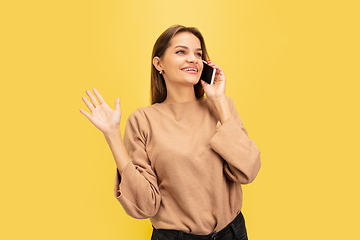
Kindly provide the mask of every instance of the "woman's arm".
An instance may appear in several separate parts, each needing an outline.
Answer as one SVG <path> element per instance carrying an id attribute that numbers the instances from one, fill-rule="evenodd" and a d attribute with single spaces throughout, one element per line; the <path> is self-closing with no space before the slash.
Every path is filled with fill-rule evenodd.
<path id="1" fill-rule="evenodd" d="M 224 165 L 224 171 L 229 179 L 235 182 L 239 182 L 242 184 L 246 184 L 252 182 L 256 177 L 261 165 L 260 152 L 254 141 L 250 139 L 239 115 L 233 102 L 230 98 L 227 98 L 232 115 L 230 116 L 228 120 L 221 125 L 213 137 L 210 141 L 210 145 L 215 152 L 216 152 L 225 160 Z"/>
<path id="2" fill-rule="evenodd" d="M 108 144 L 110 148 L 115 161 L 120 174 L 122 174 L 122 173 L 126 166 L 130 161 L 129 156 L 124 145 L 124 143 L 122 139 L 120 130 L 116 131 L 105 134 L 104 135 Z"/>
<path id="3" fill-rule="evenodd" d="M 130 115 L 127 121 L 124 137 L 124 145 L 129 154 L 131 162 L 125 166 L 125 168 L 120 176 L 116 172 L 114 195 L 121 204 L 127 214 L 135 218 L 148 218 L 154 216 L 159 210 L 161 200 L 161 196 L 158 184 L 158 180 L 146 150 L 146 144 L 149 139 L 149 125 L 144 112 L 140 108 Z"/>
<path id="4" fill-rule="evenodd" d="M 222 125 L 211 140 L 210 145 L 214 151 L 218 153 L 225 160 L 224 167 L 224 171 L 230 180 L 244 184 L 252 182 L 255 178 L 261 166 L 260 156 L 260 152 L 255 143 L 255 142 L 248 138 L 247 132 L 243 126 L 241 120 L 231 99 L 225 96 L 225 76 L 223 70 L 218 66 L 208 60 L 209 65 L 216 69 L 216 73 L 213 85 L 210 85 L 203 81 L 202 80 L 202 85 L 207 96 L 212 103 L 216 110 L 220 119 Z"/>
<path id="5" fill-rule="evenodd" d="M 86 91 L 90 101 L 85 97 L 82 98 L 91 113 L 90 114 L 82 109 L 79 111 L 86 116 L 104 135 L 114 157 L 120 176 L 116 173 L 114 194 L 117 199 L 122 205 L 127 214 L 135 218 L 148 218 L 155 215 L 159 209 L 161 196 L 158 188 L 156 175 L 151 167 L 151 164 L 147 156 L 146 149 L 146 138 L 141 128 L 146 128 L 147 124 L 146 119 L 139 110 L 130 115 L 128 120 L 123 141 L 119 127 L 121 118 L 120 101 L 118 97 L 115 102 L 115 110 L 111 109 L 106 103 L 98 91 L 93 89 L 96 99 L 90 91 Z"/>

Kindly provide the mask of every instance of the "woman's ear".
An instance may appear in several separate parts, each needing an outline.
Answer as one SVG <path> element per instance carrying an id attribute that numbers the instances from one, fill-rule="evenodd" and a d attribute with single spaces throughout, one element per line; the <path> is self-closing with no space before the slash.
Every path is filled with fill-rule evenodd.
<path id="1" fill-rule="evenodd" d="M 156 55 L 153 59 L 153 64 L 156 69 L 160 72 L 164 71 L 163 70 L 161 62 L 159 57 L 157 56 Z"/>

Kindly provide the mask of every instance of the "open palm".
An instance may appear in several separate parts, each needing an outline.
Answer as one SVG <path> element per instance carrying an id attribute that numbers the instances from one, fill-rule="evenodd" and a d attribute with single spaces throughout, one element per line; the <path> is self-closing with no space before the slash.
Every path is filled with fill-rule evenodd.
<path id="1" fill-rule="evenodd" d="M 94 88 L 93 90 L 95 97 L 89 90 L 85 91 L 90 99 L 90 101 L 85 97 L 82 98 L 88 109 L 90 110 L 91 114 L 80 108 L 80 112 L 88 118 L 99 130 L 105 134 L 111 131 L 119 129 L 121 116 L 120 101 L 119 97 L 115 101 L 115 109 L 111 109 L 105 101 L 99 92 Z"/>

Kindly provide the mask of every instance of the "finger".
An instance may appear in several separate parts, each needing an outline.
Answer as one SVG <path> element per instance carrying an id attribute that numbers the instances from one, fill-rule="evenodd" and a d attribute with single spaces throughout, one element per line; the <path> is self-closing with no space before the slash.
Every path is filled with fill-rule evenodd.
<path id="1" fill-rule="evenodd" d="M 82 99 L 90 111 L 93 112 L 94 111 L 94 107 L 93 104 L 90 103 L 86 97 L 83 97 Z"/>
<path id="2" fill-rule="evenodd" d="M 213 67 L 218 65 L 216 65 L 216 64 L 210 61 L 207 61 L 207 63 L 208 65 Z"/>
<path id="3" fill-rule="evenodd" d="M 201 80 L 201 83 L 203 88 L 206 95 L 208 96 L 210 90 L 212 86 L 211 86 L 206 82 L 203 80 Z"/>
<path id="4" fill-rule="evenodd" d="M 214 64 L 209 64 L 210 66 L 217 70 L 221 69 L 218 65 Z"/>
<path id="5" fill-rule="evenodd" d="M 90 99 L 92 103 L 95 107 L 99 107 L 99 104 L 96 99 L 93 95 L 88 89 L 86 92 Z"/>
<path id="6" fill-rule="evenodd" d="M 120 110 L 120 98 L 117 98 L 115 101 L 115 108 L 116 110 Z"/>
<path id="7" fill-rule="evenodd" d="M 89 119 L 91 115 L 89 113 L 82 109 L 79 109 L 79 111 Z"/>
<path id="8" fill-rule="evenodd" d="M 222 71 L 222 69 L 216 64 L 210 61 L 207 61 L 208 65 L 214 68 L 218 71 Z"/>
<path id="9" fill-rule="evenodd" d="M 205 87 L 206 89 L 208 85 L 209 87 L 209 84 L 203 80 L 201 80 L 201 84 L 205 91 Z"/>
<path id="10" fill-rule="evenodd" d="M 92 89 L 94 93 L 99 101 L 100 104 L 106 103 L 102 96 L 98 91 L 98 90 L 94 88 Z"/>
<path id="11" fill-rule="evenodd" d="M 219 75 L 223 74 L 223 70 L 217 65 L 216 64 L 212 66 L 215 70 L 216 68 L 216 72 L 215 75 Z"/>

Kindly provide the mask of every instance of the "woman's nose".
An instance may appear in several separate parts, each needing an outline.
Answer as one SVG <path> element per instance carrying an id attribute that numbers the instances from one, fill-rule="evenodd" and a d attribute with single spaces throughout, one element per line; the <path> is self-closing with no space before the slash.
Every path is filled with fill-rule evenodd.
<path id="1" fill-rule="evenodd" d="M 189 55 L 187 59 L 188 62 L 191 63 L 195 63 L 196 61 L 196 57 L 193 55 Z"/>

